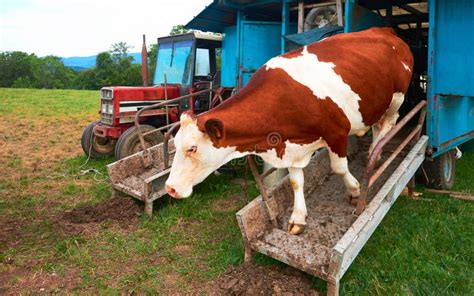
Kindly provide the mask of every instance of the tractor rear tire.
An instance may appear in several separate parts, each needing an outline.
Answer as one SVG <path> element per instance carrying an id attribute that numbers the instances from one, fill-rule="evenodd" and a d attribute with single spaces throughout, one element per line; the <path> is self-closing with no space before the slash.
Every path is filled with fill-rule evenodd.
<path id="1" fill-rule="evenodd" d="M 123 133 L 118 140 L 117 144 L 115 148 L 115 158 L 118 160 L 139 152 L 143 150 L 142 149 L 136 126 L 132 126 Z M 146 148 L 151 147 L 156 145 L 162 142 L 164 138 L 161 132 L 157 131 L 144 137 Z M 150 125 L 141 125 L 141 129 L 144 134 L 157 128 Z"/>
<path id="2" fill-rule="evenodd" d="M 115 146 L 117 141 L 115 139 L 98 137 L 93 133 L 94 127 L 100 122 L 96 121 L 91 123 L 84 129 L 81 140 L 81 145 L 84 152 L 88 157 L 95 158 L 104 158 L 102 157 L 110 156 L 114 154 Z"/>
<path id="3" fill-rule="evenodd" d="M 425 160 L 423 164 L 423 168 L 427 176 L 426 176 L 428 180 L 425 180 L 426 185 L 431 188 L 448 190 L 452 188 L 454 184 L 455 178 L 456 161 L 455 150 L 451 150 L 447 152 L 430 161 L 431 160 Z"/>

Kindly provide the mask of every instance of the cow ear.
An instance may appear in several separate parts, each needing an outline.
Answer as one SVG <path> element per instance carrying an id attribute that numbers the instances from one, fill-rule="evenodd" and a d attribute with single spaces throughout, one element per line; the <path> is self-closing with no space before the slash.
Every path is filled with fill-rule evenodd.
<path id="1" fill-rule="evenodd" d="M 224 138 L 224 126 L 222 121 L 218 119 L 208 119 L 205 123 L 205 125 L 204 125 L 206 133 L 210 138 L 212 142 L 217 143 Z"/>

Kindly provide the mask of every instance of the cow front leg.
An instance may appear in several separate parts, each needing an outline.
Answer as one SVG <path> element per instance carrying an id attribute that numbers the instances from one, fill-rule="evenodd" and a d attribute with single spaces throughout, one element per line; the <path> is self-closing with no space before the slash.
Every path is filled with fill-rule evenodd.
<path id="1" fill-rule="evenodd" d="M 302 168 L 288 168 L 289 173 L 290 177 L 290 183 L 292 188 L 294 192 L 294 207 L 289 221 L 288 222 L 288 233 L 296 235 L 302 233 L 306 227 L 306 222 L 307 210 L 304 197 L 304 176 Z"/>
<path id="2" fill-rule="evenodd" d="M 330 159 L 331 167 L 334 173 L 342 177 L 344 181 L 346 187 L 352 199 L 360 197 L 360 185 L 356 178 L 351 174 L 348 168 L 348 164 L 347 157 L 340 157 L 335 153 L 329 150 L 329 155 Z"/>

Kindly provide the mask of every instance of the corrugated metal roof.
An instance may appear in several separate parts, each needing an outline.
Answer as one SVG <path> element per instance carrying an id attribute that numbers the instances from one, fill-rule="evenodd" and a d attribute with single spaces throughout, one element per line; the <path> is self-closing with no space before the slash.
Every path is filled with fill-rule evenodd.
<path id="1" fill-rule="evenodd" d="M 189 22 L 186 26 L 187 28 L 191 29 L 221 33 L 225 27 L 236 25 L 236 20 L 237 10 L 242 9 L 244 12 L 248 20 L 271 21 L 281 21 L 281 0 L 215 0 L 210 4 Z"/>
<path id="2" fill-rule="evenodd" d="M 208 31 L 213 32 L 222 33 L 224 28 L 228 26 L 236 25 L 236 9 L 228 6 L 224 6 L 221 2 L 223 1 L 215 1 L 209 5 L 196 16 L 187 24 L 186 23 L 186 28 L 204 31 Z"/>

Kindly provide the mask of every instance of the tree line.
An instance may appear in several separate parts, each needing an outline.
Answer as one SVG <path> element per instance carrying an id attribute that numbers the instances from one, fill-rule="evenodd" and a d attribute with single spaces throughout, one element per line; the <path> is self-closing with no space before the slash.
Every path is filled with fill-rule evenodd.
<path id="1" fill-rule="evenodd" d="M 124 42 L 113 43 L 109 51 L 100 53 L 96 57 L 96 62 L 95 67 L 88 69 L 77 71 L 65 66 L 60 57 L 54 56 L 39 57 L 34 54 L 30 54 L 20 51 L 4 52 L 0 52 L 0 87 L 27 88 L 66 89 L 84 89 L 97 90 L 104 86 L 139 86 L 143 84 L 141 76 L 141 64 L 133 64 L 133 57 L 129 56 L 129 50 L 132 47 Z M 152 44 L 148 51 L 148 60 L 149 78 L 148 85 L 153 85 L 153 76 L 156 63 L 157 44 Z M 174 25 L 169 34 L 170 35 L 184 34 L 189 31 L 182 25 Z"/>
<path id="2" fill-rule="evenodd" d="M 141 72 L 141 65 L 132 63 L 133 59 L 128 53 L 130 46 L 123 42 L 112 44 L 111 51 L 99 53 L 96 58 L 96 64 L 93 68 L 77 71 L 65 66 L 60 57 L 54 56 L 39 57 L 34 54 L 29 54 L 20 51 L 4 52 L 0 52 L 0 87 L 27 88 L 66 89 L 98 89 L 104 86 L 117 85 L 122 85 L 135 86 L 142 85 Z"/>

